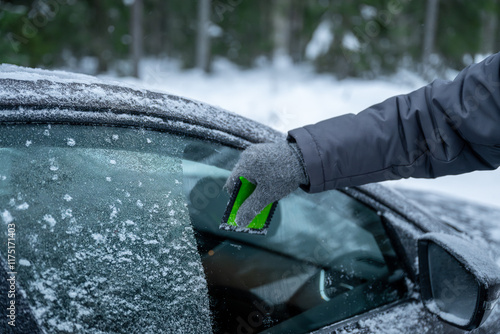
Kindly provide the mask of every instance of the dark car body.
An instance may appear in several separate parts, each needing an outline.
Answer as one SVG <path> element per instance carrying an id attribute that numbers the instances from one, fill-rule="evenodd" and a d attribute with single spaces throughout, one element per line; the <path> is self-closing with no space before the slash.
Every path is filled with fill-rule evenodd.
<path id="1" fill-rule="evenodd" d="M 194 227 L 199 253 L 208 252 L 203 261 L 206 279 L 210 281 L 209 291 L 197 282 L 188 281 L 194 276 L 180 274 L 173 286 L 154 286 L 157 280 L 141 278 L 141 274 L 131 276 L 129 288 L 120 286 L 120 275 L 127 276 L 131 271 L 138 270 L 133 264 L 158 251 L 154 246 L 145 256 L 120 252 L 120 247 L 129 242 L 125 234 L 114 243 L 106 243 L 115 234 L 120 235 L 120 230 L 136 225 L 132 220 L 114 220 L 127 209 L 120 207 L 126 196 L 120 198 L 118 204 L 110 204 L 110 214 L 100 220 L 108 219 L 117 226 L 115 230 L 89 231 L 90 237 L 81 244 L 91 244 L 100 257 L 110 254 L 119 254 L 129 267 L 110 274 L 115 279 L 120 295 L 130 291 L 150 291 L 142 296 L 137 308 L 126 304 L 135 299 L 130 296 L 107 301 L 118 304 L 110 312 L 91 317 L 99 326 L 102 322 L 108 332 L 138 332 L 140 327 L 146 332 L 188 332 L 201 332 L 199 318 L 206 322 L 207 314 L 220 319 L 211 323 L 222 323 L 206 331 L 251 333 L 256 332 L 293 332 L 316 331 L 320 333 L 462 333 L 462 331 L 441 321 L 426 310 L 419 298 L 419 287 L 417 257 L 417 238 L 428 232 L 440 232 L 462 236 L 486 255 L 500 261 L 500 241 L 492 231 L 499 228 L 500 210 L 479 207 L 472 204 L 456 204 L 446 199 L 437 200 L 426 195 L 407 191 L 411 200 L 400 193 L 377 184 L 331 191 L 332 197 L 346 202 L 346 221 L 358 218 L 372 224 L 370 218 L 382 225 L 373 228 L 382 234 L 388 250 L 383 255 L 388 264 L 394 263 L 391 273 L 386 275 L 376 268 L 380 259 L 365 255 L 363 248 L 350 253 L 358 254 L 361 262 L 366 262 L 371 275 L 380 275 L 384 281 L 367 285 L 358 292 L 346 281 L 347 290 L 325 297 L 322 288 L 320 297 L 311 294 L 310 282 L 316 282 L 316 276 L 335 273 L 346 274 L 345 267 L 350 264 L 340 262 L 341 269 L 337 272 L 317 264 L 314 259 L 304 257 L 300 263 L 299 274 L 290 274 L 289 270 L 299 264 L 288 252 L 282 253 L 279 248 L 300 248 L 300 239 L 278 243 L 265 254 L 259 247 L 267 248 L 262 241 L 252 244 L 259 236 L 238 236 L 231 239 L 226 235 L 218 236 L 221 240 L 214 241 L 215 230 Z M 100 144 L 101 129 L 105 129 L 102 139 L 107 141 L 98 151 L 102 153 L 99 157 L 93 152 L 80 155 L 73 162 L 82 166 L 94 158 L 96 166 L 105 166 L 100 159 L 108 154 L 116 140 L 130 136 L 130 141 L 116 148 L 123 151 L 143 152 L 147 146 L 135 144 L 134 134 L 155 134 L 145 138 L 148 144 L 161 141 L 162 136 L 173 136 L 173 141 L 188 138 L 180 153 L 170 158 L 196 161 L 191 170 L 192 175 L 204 172 L 197 162 L 211 161 L 211 166 L 232 166 L 237 159 L 237 153 L 252 143 L 279 141 L 286 138 L 284 134 L 245 118 L 206 104 L 179 97 L 85 76 L 21 68 L 3 65 L 0 69 L 0 125 L 4 134 L 0 142 L 0 147 L 24 150 L 42 145 L 34 154 L 40 155 L 40 161 L 45 161 L 44 154 L 52 154 L 54 150 L 26 137 L 15 139 L 18 133 L 39 135 L 40 141 L 56 138 L 71 148 L 84 142 Z M 87 299 L 85 306 L 74 307 L 79 313 L 58 317 L 58 313 L 71 308 L 76 297 L 82 294 L 91 294 L 96 299 L 100 294 L 92 290 L 85 291 L 72 289 L 59 279 L 62 273 L 54 274 L 53 265 L 58 262 L 50 258 L 51 263 L 36 269 L 32 261 L 24 260 L 26 273 L 16 283 L 19 290 L 16 328 L 9 326 L 2 320 L 1 328 L 15 333 L 58 332 L 99 332 L 84 326 L 72 324 L 68 319 L 77 318 L 83 319 L 96 309 L 106 308 L 106 302 L 90 303 Z M 213 177 L 179 181 L 175 176 L 165 182 L 189 184 L 189 198 L 186 203 L 189 213 L 181 212 L 186 221 L 210 219 L 218 225 L 220 217 L 210 217 L 211 208 L 224 206 L 226 199 L 220 199 L 224 173 Z M 11 212 L 21 215 L 30 210 L 36 210 L 36 202 L 51 196 L 41 191 L 50 179 L 40 179 L 43 185 L 33 185 L 31 202 L 25 200 L 30 194 L 21 195 L 13 191 L 1 199 L 0 207 L 5 223 L 12 222 Z M 307 281 L 300 281 L 301 288 L 293 288 L 293 296 L 287 296 L 286 312 L 276 306 L 286 304 L 276 301 L 274 310 L 263 304 L 270 292 L 263 292 L 264 285 L 251 286 L 260 275 L 270 275 L 274 271 L 279 278 L 269 279 L 271 283 L 295 284 L 292 279 L 306 275 Z M 60 217 L 45 212 L 42 208 L 32 226 L 41 228 L 47 239 L 56 234 L 58 226 L 76 215 L 76 209 L 62 212 Z M 158 241 L 152 237 L 144 245 L 170 244 L 170 249 L 180 249 L 169 261 L 180 259 L 176 266 L 188 266 L 190 255 L 182 259 L 182 253 L 196 253 L 192 247 L 182 250 L 175 240 L 194 238 L 179 232 L 170 239 Z M 68 267 L 72 278 L 94 266 L 104 272 L 111 262 L 100 264 L 101 258 L 86 258 L 77 266 Z M 497 307 L 476 333 L 500 333 L 500 313 Z M 311 218 L 299 226 L 318 225 L 323 213 L 315 211 L 315 205 L 305 211 L 309 204 L 298 200 L 300 214 Z M 133 202 L 141 209 L 147 201 L 154 202 L 154 191 L 161 191 L 158 178 L 152 178 L 144 182 L 152 191 L 141 193 L 147 200 Z M 123 182 L 134 175 L 118 172 L 105 180 L 90 184 L 88 190 L 101 197 L 99 185 L 123 177 Z M 174 293 L 178 287 L 193 292 L 175 302 L 188 305 L 179 313 L 172 312 Z M 5 293 L 9 288 L 6 284 L 8 270 L 4 269 L 0 285 L 1 290 L 0 305 L 2 310 L 7 309 L 9 301 Z M 44 252 L 34 248 L 31 257 L 41 262 L 51 257 L 51 248 L 44 246 Z M 122 319 L 120 312 L 128 312 L 126 317 L 140 325 L 125 323 L 117 325 L 100 318 Z M 337 305 L 343 309 L 331 314 L 331 309 L 322 306 L 334 296 L 340 298 Z M 16 247 L 29 247 L 30 240 L 36 240 L 38 231 L 25 240 L 22 231 L 17 232 L 22 243 Z M 29 160 L 31 150 L 24 153 L 10 152 L 9 159 Z M 369 300 L 369 289 L 388 289 L 387 294 L 375 292 L 376 303 Z M 238 302 L 244 303 L 245 316 L 231 313 Z M 58 300 L 57 288 L 70 296 L 67 303 Z M 31 178 L 39 162 L 35 162 L 22 178 Z M 251 274 L 232 274 L 228 268 L 247 269 Z M 77 178 L 68 172 L 66 184 L 75 186 Z M 47 168 L 54 172 L 61 168 L 52 161 L 47 160 Z M 166 310 L 157 314 L 150 310 L 142 312 L 149 305 Z M 85 128 L 80 139 L 74 136 L 72 128 Z M 367 298 L 363 305 L 349 305 L 357 298 Z M 88 211 L 92 211 L 90 198 L 82 197 Z M 85 285 L 81 280 L 89 279 L 93 272 L 88 270 L 87 276 L 79 276 L 79 284 Z M 157 144 L 156 150 L 167 152 L 174 149 Z M 130 162 L 134 158 L 122 156 L 142 174 L 140 166 Z M 218 186 L 214 196 L 206 195 L 212 185 Z M 193 263 L 193 272 L 203 273 L 201 265 Z M 214 249 L 220 249 L 220 262 L 215 263 Z M 3 268 L 8 262 L 5 252 L 0 252 Z M 275 227 L 274 236 L 285 230 L 284 225 Z M 71 162 L 59 157 L 57 163 L 71 166 Z M 179 170 L 171 170 L 157 175 L 176 175 Z M 152 205 L 151 216 L 164 208 Z M 79 195 L 68 196 L 60 192 L 68 203 Z M 79 255 L 83 252 L 65 248 L 66 253 Z M 237 295 L 231 302 L 225 300 L 225 295 Z M 198 189 L 205 189 L 204 197 L 197 197 Z M 323 203 L 329 194 L 317 198 L 318 203 Z M 187 234 L 192 234 L 191 226 L 183 226 Z M 183 210 L 166 212 L 174 217 Z M 54 181 L 60 182 L 64 175 L 60 172 Z M 61 238 L 71 233 L 67 230 L 57 235 Z M 160 233 L 163 227 L 156 227 L 151 232 Z M 199 296 L 210 293 L 210 301 Z M 278 291 L 281 287 L 277 285 L 267 289 Z M 324 204 L 326 208 L 336 208 L 335 204 Z M 164 226 L 176 226 L 174 219 Z M 129 215 L 136 217 L 140 214 L 130 210 Z M 18 218 L 17 223 L 20 227 L 26 222 Z M 112 165 L 116 164 L 115 158 L 108 158 Z M 35 215 L 25 213 L 24 220 Z M 188 327 L 189 319 L 193 319 L 193 327 Z M 174 204 L 183 196 L 173 197 Z M 229 153 L 216 155 L 227 148 Z M 267 267 L 262 265 L 266 260 L 271 264 Z M 248 303 L 255 305 L 254 309 L 248 307 Z M 468 210 L 463 210 L 465 205 L 471 206 Z M 41 298 L 30 296 L 39 293 Z M 144 156 L 144 161 L 154 158 Z M 75 284 L 67 278 L 67 284 Z M 234 318 L 226 324 L 226 318 Z M 170 278 L 171 271 L 164 274 Z M 282 206 L 287 209 L 286 200 Z M 29 204 L 32 209 L 24 209 Z M 57 244 L 57 236 L 52 239 Z M 160 272 L 159 268 L 150 272 Z M 151 300 L 143 300 L 150 295 Z M 285 209 L 280 215 L 287 214 Z M 72 261 L 70 257 L 64 261 Z"/>

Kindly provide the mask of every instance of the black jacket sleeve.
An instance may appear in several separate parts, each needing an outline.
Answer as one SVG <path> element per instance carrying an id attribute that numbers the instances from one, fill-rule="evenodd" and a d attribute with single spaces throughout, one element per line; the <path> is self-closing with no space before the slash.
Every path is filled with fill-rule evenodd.
<path id="1" fill-rule="evenodd" d="M 489 57 L 482 62 L 465 68 L 452 82 L 436 81 L 411 93 L 390 98 L 357 114 L 348 114 L 296 129 L 289 132 L 289 140 L 296 142 L 303 156 L 310 183 L 304 189 L 312 193 L 335 188 L 410 177 L 421 178 L 434 178 L 445 175 L 465 173 L 476 170 L 496 169 L 500 164 L 500 53 Z"/>

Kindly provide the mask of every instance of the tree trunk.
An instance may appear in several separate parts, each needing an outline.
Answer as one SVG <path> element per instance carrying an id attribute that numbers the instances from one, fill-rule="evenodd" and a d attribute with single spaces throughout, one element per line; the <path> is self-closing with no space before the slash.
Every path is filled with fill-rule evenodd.
<path id="1" fill-rule="evenodd" d="M 211 0 L 199 0 L 198 7 L 198 26 L 196 52 L 196 63 L 197 67 L 205 72 L 209 72 L 210 66 L 210 37 L 209 33 L 210 21 L 210 12 Z"/>
<path id="2" fill-rule="evenodd" d="M 289 59 L 290 53 L 290 0 L 274 0 L 273 3 L 272 17 L 273 25 L 273 59 L 274 63 Z"/>
<path id="3" fill-rule="evenodd" d="M 162 0 L 158 6 L 159 14 L 161 20 L 160 27 L 160 39 L 161 37 L 160 43 L 161 45 L 159 54 L 169 56 L 170 54 L 170 49 L 171 41 L 168 37 L 170 33 L 170 13 L 169 8 L 170 0 Z"/>
<path id="4" fill-rule="evenodd" d="M 131 29 L 132 41 L 131 45 L 132 67 L 132 75 L 135 77 L 139 77 L 139 63 L 142 56 L 143 50 L 143 29 L 142 25 L 143 15 L 143 0 L 135 0 L 131 8 L 132 12 L 131 19 Z"/>
<path id="5" fill-rule="evenodd" d="M 162 35 L 161 35 L 163 31 L 162 26 L 164 22 L 165 18 L 163 15 L 162 8 L 163 1 L 149 1 L 149 8 L 145 7 L 145 16 L 147 19 L 144 23 L 144 31 L 146 32 L 143 45 L 144 49 L 142 50 L 147 54 L 157 56 L 162 53 L 163 46 L 162 39 Z"/>
<path id="6" fill-rule="evenodd" d="M 424 76 L 427 75 L 431 65 L 430 62 L 430 57 L 434 51 L 434 47 L 435 39 L 437 28 L 437 22 L 439 6 L 439 0 L 427 0 L 426 17 L 425 16 L 424 30 L 423 53 L 422 58 L 423 68 L 423 72 Z"/>
<path id="7" fill-rule="evenodd" d="M 89 44 L 91 52 L 95 56 L 98 61 L 96 72 L 99 73 L 107 72 L 112 55 L 109 49 L 109 44 L 110 42 L 107 34 L 102 31 L 106 31 L 109 24 L 108 15 L 107 17 L 105 8 L 100 0 L 94 0 L 90 2 L 92 12 L 93 22 L 91 26 L 92 38 Z"/>
<path id="8" fill-rule="evenodd" d="M 305 8 L 305 3 L 301 0 L 296 0 L 291 3 L 291 9 L 289 14 L 290 20 L 290 31 L 289 52 L 293 62 L 297 63 L 303 60 L 303 50 L 305 47 L 305 43 L 304 39 L 301 34 L 304 24 L 303 19 L 303 15 Z"/>
<path id="9" fill-rule="evenodd" d="M 481 44 L 481 53 L 486 54 L 490 54 L 495 52 L 495 43 L 497 35 L 496 33 L 498 25 L 498 21 L 497 12 L 483 10 L 481 14 L 482 19 L 483 23 L 482 29 Z M 494 1 L 495 6 L 497 1 Z"/>

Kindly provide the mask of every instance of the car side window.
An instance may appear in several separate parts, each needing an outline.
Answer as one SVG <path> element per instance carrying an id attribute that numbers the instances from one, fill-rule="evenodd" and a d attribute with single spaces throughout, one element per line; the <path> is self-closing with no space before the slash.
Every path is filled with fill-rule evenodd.
<path id="1" fill-rule="evenodd" d="M 338 191 L 331 191 L 319 194 L 307 194 L 300 189 L 280 201 L 266 236 L 262 236 L 218 230 L 229 196 L 222 187 L 240 152 L 227 148 L 214 148 L 200 141 L 183 158 L 184 186 L 188 203 L 188 207 L 208 283 L 214 328 L 216 333 L 255 333 L 263 331 L 267 333 L 302 332 L 313 330 L 399 299 L 406 293 L 405 276 L 379 216 L 373 210 L 356 200 Z"/>
<path id="2" fill-rule="evenodd" d="M 1 126 L 0 136 L 0 222 L 0 256 L 13 265 L 17 287 L 16 306 L 24 295 L 40 327 L 47 333 L 174 333 L 178 332 L 203 333 L 210 332 L 211 320 L 206 283 L 183 192 L 182 157 L 185 141 L 181 137 L 158 132 L 122 128 L 60 125 Z M 2 291 L 0 306 L 5 310 L 10 301 Z M 9 245 L 16 252 L 7 254 L 7 241 L 12 236 Z M 16 226 L 10 231 L 7 226 Z"/>

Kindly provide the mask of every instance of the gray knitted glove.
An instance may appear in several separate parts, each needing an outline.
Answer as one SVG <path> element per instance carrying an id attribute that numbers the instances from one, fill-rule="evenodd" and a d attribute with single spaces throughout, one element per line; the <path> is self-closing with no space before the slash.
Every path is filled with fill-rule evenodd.
<path id="1" fill-rule="evenodd" d="M 296 144 L 286 142 L 274 143 L 254 144 L 247 148 L 241 155 L 240 159 L 226 182 L 225 187 L 231 195 L 239 177 L 242 176 L 257 186 L 255 190 L 245 202 L 241 206 L 236 217 L 236 222 L 239 226 L 244 227 L 248 225 L 258 213 L 271 203 L 279 200 L 295 190 L 302 184 L 308 184 L 309 180 L 305 171 L 302 155 Z"/>

